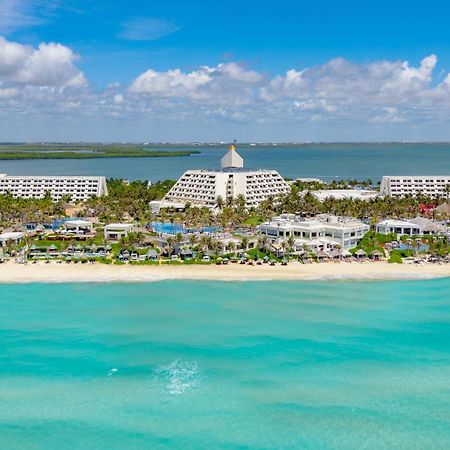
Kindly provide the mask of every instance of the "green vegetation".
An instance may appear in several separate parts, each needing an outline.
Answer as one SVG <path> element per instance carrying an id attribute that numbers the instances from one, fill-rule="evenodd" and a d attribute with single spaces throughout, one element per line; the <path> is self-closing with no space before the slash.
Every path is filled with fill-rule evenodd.
<path id="1" fill-rule="evenodd" d="M 61 144 L 45 145 L 40 144 L 30 145 L 5 145 L 0 145 L 0 160 L 47 159 L 87 159 L 110 158 L 134 158 L 139 157 L 143 158 L 166 157 L 188 156 L 200 153 L 198 150 L 174 150 L 174 151 L 154 149 L 150 150 L 143 146 L 131 145 L 118 146 L 112 145 L 82 145 L 65 145 Z"/>
<path id="2" fill-rule="evenodd" d="M 254 215 L 255 216 L 251 216 L 244 220 L 242 223 L 244 225 L 256 226 L 264 222 L 264 218 L 262 216 Z"/>
<path id="3" fill-rule="evenodd" d="M 373 181 L 370 179 L 361 181 L 356 179 L 348 180 L 334 180 L 329 183 L 324 183 L 313 181 L 303 181 L 299 180 L 295 181 L 291 184 L 292 189 L 296 192 L 300 192 L 305 190 L 309 191 L 326 190 L 351 189 L 357 187 L 368 189 L 373 188 Z"/>
<path id="4" fill-rule="evenodd" d="M 415 254 L 412 250 L 405 250 L 395 249 L 390 252 L 390 257 L 388 261 L 390 263 L 402 263 L 402 259 L 404 258 L 411 257 Z"/>
<path id="5" fill-rule="evenodd" d="M 384 255 L 384 249 L 382 245 L 388 242 L 390 242 L 396 239 L 396 234 L 391 234 L 385 235 L 376 233 L 375 231 L 368 231 L 361 240 L 357 248 L 352 249 L 353 254 L 358 248 L 364 250 L 368 255 L 374 251 L 379 251 Z"/>

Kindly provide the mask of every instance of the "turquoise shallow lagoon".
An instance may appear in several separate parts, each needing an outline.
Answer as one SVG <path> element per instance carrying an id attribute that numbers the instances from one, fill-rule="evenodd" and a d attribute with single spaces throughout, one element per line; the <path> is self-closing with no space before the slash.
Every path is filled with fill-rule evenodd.
<path id="1" fill-rule="evenodd" d="M 245 282 L 239 283 L 170 281 L 141 284 L 46 284 L 0 285 L 0 449 L 150 449 L 169 448 L 192 449 L 288 449 L 292 448 L 321 449 L 399 449 L 450 448 L 450 278 L 422 281 L 370 282 Z"/>

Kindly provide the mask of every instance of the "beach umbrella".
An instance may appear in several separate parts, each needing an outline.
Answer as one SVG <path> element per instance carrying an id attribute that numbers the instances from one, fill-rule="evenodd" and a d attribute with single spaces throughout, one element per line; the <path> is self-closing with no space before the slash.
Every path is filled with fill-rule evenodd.
<path id="1" fill-rule="evenodd" d="M 376 258 L 382 258 L 384 256 L 383 253 L 378 250 L 375 250 L 370 253 L 370 255 L 371 257 Z"/>
<path id="2" fill-rule="evenodd" d="M 360 249 L 358 249 L 355 253 L 356 256 L 358 257 L 362 257 L 367 256 L 367 254 L 364 250 Z"/>

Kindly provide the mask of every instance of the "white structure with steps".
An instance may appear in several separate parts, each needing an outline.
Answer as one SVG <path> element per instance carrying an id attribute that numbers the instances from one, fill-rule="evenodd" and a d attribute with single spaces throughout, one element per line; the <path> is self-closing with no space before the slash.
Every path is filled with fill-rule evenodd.
<path id="1" fill-rule="evenodd" d="M 199 207 L 206 207 L 213 209 L 217 207 L 217 200 L 220 196 L 225 203 L 229 199 L 234 199 L 243 196 L 247 208 L 256 207 L 263 201 L 270 197 L 276 197 L 290 192 L 290 187 L 276 170 L 252 170 L 244 168 L 244 160 L 237 152 L 234 146 L 230 146 L 228 151 L 221 160 L 221 170 L 187 170 L 167 194 L 161 202 L 152 202 L 151 206 L 155 211 L 155 206 L 163 207 L 173 207 L 177 209 L 188 204 Z"/>

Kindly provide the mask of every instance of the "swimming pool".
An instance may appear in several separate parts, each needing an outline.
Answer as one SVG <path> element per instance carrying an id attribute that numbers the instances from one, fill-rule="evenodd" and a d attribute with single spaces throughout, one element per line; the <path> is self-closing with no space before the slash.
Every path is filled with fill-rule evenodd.
<path id="1" fill-rule="evenodd" d="M 180 234 L 200 232 L 209 233 L 213 233 L 219 231 L 221 227 L 205 227 L 196 229 L 194 228 L 185 228 L 182 224 L 154 222 L 149 224 L 150 226 L 155 232 L 165 234 L 175 234 L 182 233 Z"/>

